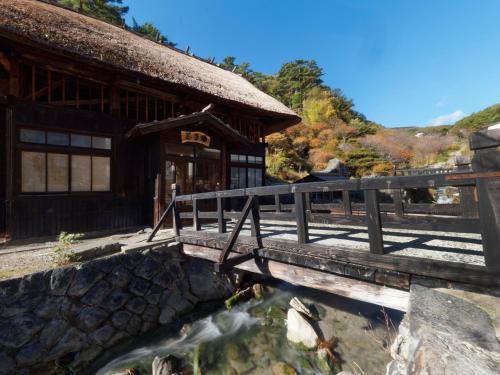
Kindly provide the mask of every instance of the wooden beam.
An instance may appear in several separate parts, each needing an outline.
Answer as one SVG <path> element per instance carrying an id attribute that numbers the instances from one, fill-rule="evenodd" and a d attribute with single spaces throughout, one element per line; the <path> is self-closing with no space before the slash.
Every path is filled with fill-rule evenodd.
<path id="1" fill-rule="evenodd" d="M 214 268 L 215 272 L 220 273 L 224 273 L 229 271 L 235 267 L 235 266 L 251 259 L 255 258 L 256 255 L 255 252 L 249 252 L 247 253 L 233 256 L 228 259 L 224 262 L 222 263 L 218 263 L 218 262 L 214 264 Z"/>
<path id="2" fill-rule="evenodd" d="M 236 242 L 238 236 L 249 213 L 250 213 L 253 201 L 253 197 L 248 197 L 244 207 L 241 213 L 241 216 L 237 222 L 230 235 L 228 240 L 224 246 L 222 253 L 220 254 L 219 263 L 223 263 L 227 258 L 233 246 Z"/>
<path id="3" fill-rule="evenodd" d="M 500 278 L 491 273 L 483 266 L 462 263 L 399 255 L 387 254 L 383 256 L 363 250 L 340 246 L 327 246 L 308 244 L 297 246 L 296 241 L 271 239 L 263 238 L 264 248 L 258 251 L 260 257 L 276 260 L 282 262 L 304 266 L 314 269 L 337 273 L 338 263 L 353 264 L 380 270 L 390 270 L 415 275 L 492 287 L 500 287 Z M 222 249 L 227 239 L 227 234 L 208 233 L 183 231 L 178 239 L 180 242 L 220 249 Z M 240 236 L 234 247 L 236 252 L 247 252 L 247 248 L 252 248 L 256 246 L 255 240 L 248 236 Z"/>
<path id="4" fill-rule="evenodd" d="M 258 197 L 254 196 L 252 198 L 251 210 L 250 215 L 251 213 L 251 233 L 252 237 L 256 239 L 258 248 L 262 248 L 263 247 L 260 229 L 260 223 L 259 204 Z"/>
<path id="5" fill-rule="evenodd" d="M 297 227 L 297 236 L 299 244 L 304 244 L 309 242 L 308 223 L 308 219 L 306 209 L 306 202 L 304 193 L 298 192 L 294 192 L 295 207 L 295 211 Z"/>
<path id="6" fill-rule="evenodd" d="M 393 195 L 394 211 L 397 217 L 404 217 L 404 208 L 401 189 L 395 189 L 392 191 Z"/>
<path id="7" fill-rule="evenodd" d="M 350 196 L 350 192 L 347 190 L 342 190 L 342 202 L 345 216 L 351 216 L 352 214 L 352 208 Z"/>
<path id="8" fill-rule="evenodd" d="M 194 199 L 192 202 L 193 223 L 193 230 L 198 231 L 202 228 L 201 227 L 198 214 L 199 213 L 198 206 L 198 200 Z"/>
<path id="9" fill-rule="evenodd" d="M 224 216 L 224 208 L 223 204 L 224 202 L 222 197 L 218 197 L 217 200 L 217 211 L 218 231 L 220 233 L 226 233 L 227 229 L 226 228 L 226 222 Z"/>
<path id="10" fill-rule="evenodd" d="M 262 274 L 297 285 L 318 289 L 327 292 L 353 299 L 375 304 L 404 312 L 407 311 L 409 296 L 409 292 L 378 285 L 363 281 L 331 274 L 310 269 L 282 263 L 271 260 L 263 260 L 258 258 L 255 260 L 249 260 L 234 265 L 235 268 L 259 274 Z M 183 244 L 183 252 L 187 255 L 196 257 L 216 262 L 220 253 L 220 251 L 211 248 L 187 244 Z M 232 257 L 227 260 L 231 261 Z"/>

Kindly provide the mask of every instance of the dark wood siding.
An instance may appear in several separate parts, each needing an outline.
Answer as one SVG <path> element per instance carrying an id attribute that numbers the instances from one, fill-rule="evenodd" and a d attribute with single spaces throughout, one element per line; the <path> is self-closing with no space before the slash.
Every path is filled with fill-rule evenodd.
<path id="1" fill-rule="evenodd" d="M 20 173 L 18 156 L 19 150 L 15 151 L 17 162 L 14 174 L 16 183 L 10 230 L 10 238 L 22 238 L 55 235 L 62 231 L 73 232 L 84 232 L 113 229 L 137 226 L 145 223 L 142 201 L 143 155 L 144 149 L 123 140 L 123 136 L 127 124 L 107 114 L 59 107 L 31 102 L 19 102 L 15 107 L 15 119 L 16 127 L 25 126 L 105 134 L 113 138 L 111 181 L 111 192 L 101 193 L 69 194 L 47 194 L 35 195 L 21 194 L 19 189 Z"/>
<path id="2" fill-rule="evenodd" d="M 5 107 L 0 105 L 0 236 L 4 235 L 5 229 L 6 207 L 6 142 L 6 135 L 5 131 L 6 125 L 6 114 Z"/>
<path id="3" fill-rule="evenodd" d="M 86 232 L 111 229 L 116 229 L 136 226 L 141 223 L 141 208 L 139 203 L 131 199 L 110 197 L 100 198 L 93 197 L 47 196 L 34 196 L 30 197 L 17 197 L 14 202 L 13 213 L 14 218 L 12 238 L 22 238 L 55 235 L 62 231 L 71 232 Z"/>

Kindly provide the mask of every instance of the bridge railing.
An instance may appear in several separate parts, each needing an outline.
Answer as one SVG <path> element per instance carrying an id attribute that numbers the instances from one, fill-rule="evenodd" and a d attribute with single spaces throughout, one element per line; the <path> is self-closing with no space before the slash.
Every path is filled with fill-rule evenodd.
<path id="1" fill-rule="evenodd" d="M 186 195 L 176 195 L 174 207 L 187 203 L 191 204 L 192 212 L 177 212 L 177 225 L 179 229 L 182 218 L 192 220 L 193 230 L 200 231 L 202 220 L 217 221 L 218 233 L 226 233 L 228 220 L 237 221 L 221 257 L 221 262 L 225 261 L 245 221 L 249 215 L 252 228 L 252 235 L 260 242 L 260 219 L 283 221 L 294 221 L 297 226 L 297 241 L 299 245 L 309 243 L 309 223 L 326 223 L 350 225 L 365 225 L 368 229 L 370 253 L 384 255 L 383 228 L 392 228 L 447 232 L 478 233 L 485 235 L 484 231 L 493 229 L 485 228 L 477 214 L 478 200 L 481 205 L 488 205 L 492 195 L 477 195 L 474 190 L 478 180 L 491 179 L 499 180 L 500 172 L 462 173 L 368 178 L 325 182 L 319 182 L 228 190 Z M 442 211 L 435 205 L 420 204 L 409 210 L 402 201 L 400 192 L 404 189 L 450 187 L 457 187 L 460 192 L 462 209 L 458 212 L 455 208 L 450 214 L 450 207 L 445 205 Z M 310 195 L 319 192 L 340 192 L 342 196 L 342 203 L 326 204 L 311 203 Z M 483 251 L 487 268 L 493 272 L 498 272 L 499 264 L 494 262 L 500 249 L 486 246 Z M 228 210 L 228 201 L 236 198 L 245 200 L 245 205 L 241 211 Z M 200 211 L 201 201 L 214 200 L 217 207 L 215 211 Z M 380 203 L 380 191 L 392 191 L 393 203 Z M 361 192 L 364 197 L 364 203 L 351 203 L 350 192 Z M 279 198 L 283 195 L 293 195 L 293 204 L 282 205 Z M 262 205 L 258 204 L 265 197 L 274 199 L 274 205 Z"/>

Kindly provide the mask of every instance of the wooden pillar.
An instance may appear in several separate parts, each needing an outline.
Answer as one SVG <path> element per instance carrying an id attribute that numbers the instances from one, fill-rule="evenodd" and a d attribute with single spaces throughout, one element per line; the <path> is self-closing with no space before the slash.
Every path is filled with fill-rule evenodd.
<path id="1" fill-rule="evenodd" d="M 394 206 L 394 211 L 396 216 L 399 217 L 403 217 L 404 215 L 404 209 L 401 189 L 395 189 L 393 190 L 392 191 L 392 195 Z"/>
<path id="2" fill-rule="evenodd" d="M 275 206 L 275 212 L 280 214 L 281 210 L 280 195 L 279 194 L 275 194 L 274 196 Z"/>
<path id="3" fill-rule="evenodd" d="M 15 236 L 15 219 L 14 215 L 15 191 L 15 181 L 14 177 L 16 173 L 15 166 L 15 146 L 16 142 L 15 131 L 14 110 L 12 106 L 8 106 L 6 109 L 6 127 L 5 131 L 6 137 L 5 136 L 6 148 L 5 162 L 6 190 L 5 212 L 6 216 L 5 218 L 6 234 L 7 238 L 9 239 Z"/>
<path id="4" fill-rule="evenodd" d="M 352 207 L 349 190 L 343 190 L 342 193 L 342 201 L 344 210 L 344 214 L 347 216 L 351 216 L 352 214 Z"/>
<path id="5" fill-rule="evenodd" d="M 155 178 L 155 194 L 154 199 L 153 220 L 153 226 L 154 226 L 158 223 L 160 218 L 162 214 L 160 200 L 161 202 L 161 175 L 157 174 Z"/>
<path id="6" fill-rule="evenodd" d="M 309 241 L 308 224 L 306 208 L 306 203 L 305 194 L 300 192 L 294 192 L 295 207 L 295 211 L 297 226 L 297 235 L 299 244 L 305 244 Z"/>
<path id="7" fill-rule="evenodd" d="M 120 92 L 118 88 L 114 85 L 110 85 L 109 92 L 110 98 L 110 103 L 109 108 L 110 114 L 116 117 L 118 117 L 121 115 L 126 116 L 126 114 L 120 114 Z"/>
<path id="8" fill-rule="evenodd" d="M 252 198 L 251 213 L 251 235 L 256 239 L 258 248 L 262 248 L 263 247 L 260 228 L 260 214 L 259 197 L 257 196 L 253 196 Z"/>
<path id="9" fill-rule="evenodd" d="M 228 183 L 228 175 L 230 172 L 228 168 L 229 164 L 228 162 L 228 158 L 227 147 L 225 143 L 222 144 L 221 157 L 221 190 L 225 190 L 229 188 Z"/>
<path id="10" fill-rule="evenodd" d="M 484 257 L 486 266 L 489 272 L 500 276 L 500 177 L 478 177 L 476 186 L 478 197 L 478 206 L 482 237 Z M 494 172 L 500 171 L 500 152 L 497 150 L 500 145 L 500 129 L 477 132 L 473 134 L 470 139 L 470 149 L 476 151 L 472 160 L 472 168 L 475 173 Z"/>
<path id="11" fill-rule="evenodd" d="M 462 216 L 468 218 L 473 218 L 478 217 L 478 211 L 476 199 L 476 188 L 473 186 L 460 186 L 459 189 L 460 205 Z M 462 160 L 464 161 L 457 162 L 457 167 L 458 171 L 463 171 L 465 172 L 469 170 L 469 164 L 466 160 Z"/>
<path id="12" fill-rule="evenodd" d="M 378 197 L 378 190 L 365 190 L 364 192 L 366 212 L 366 221 L 368 229 L 370 248 L 370 252 L 376 254 L 384 254 L 381 221 Z"/>
<path id="13" fill-rule="evenodd" d="M 172 184 L 172 193 L 173 211 L 172 213 L 173 217 L 173 226 L 174 232 L 176 236 L 179 236 L 181 227 L 180 214 L 179 216 L 178 208 L 175 201 L 178 192 L 178 188 L 176 184 Z"/>
<path id="14" fill-rule="evenodd" d="M 224 201 L 222 197 L 217 197 L 217 212 L 218 228 L 218 232 L 221 233 L 226 233 L 226 222 L 224 218 Z"/>
<path id="15" fill-rule="evenodd" d="M 195 231 L 199 231 L 201 228 L 199 218 L 198 201 L 197 199 L 193 199 L 192 201 L 192 205 L 193 225 L 193 230 Z"/>

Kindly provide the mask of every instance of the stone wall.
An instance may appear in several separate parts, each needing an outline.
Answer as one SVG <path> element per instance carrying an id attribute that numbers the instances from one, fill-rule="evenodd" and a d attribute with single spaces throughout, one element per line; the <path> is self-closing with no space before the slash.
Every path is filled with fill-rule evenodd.
<path id="1" fill-rule="evenodd" d="M 50 270 L 0 282 L 0 374 L 51 374 L 61 364 L 77 372 L 91 362 L 105 350 L 133 337 L 143 334 L 159 326 L 171 323 L 194 309 L 197 303 L 224 298 L 231 294 L 232 288 L 227 279 L 214 275 L 212 264 L 206 261 L 189 258 L 181 254 L 180 245 L 173 244 L 143 251 L 111 256 L 87 262 L 80 265 Z"/>
<path id="2" fill-rule="evenodd" d="M 500 374 L 500 345 L 496 335 L 495 318 L 500 312 L 500 299 L 492 295 L 473 293 L 466 293 L 459 290 L 437 290 L 415 284 L 411 286 L 409 310 L 399 327 L 399 334 L 391 348 L 391 354 L 394 359 L 388 366 L 386 375 L 457 375 L 462 374 L 473 375 L 493 375 Z"/>

